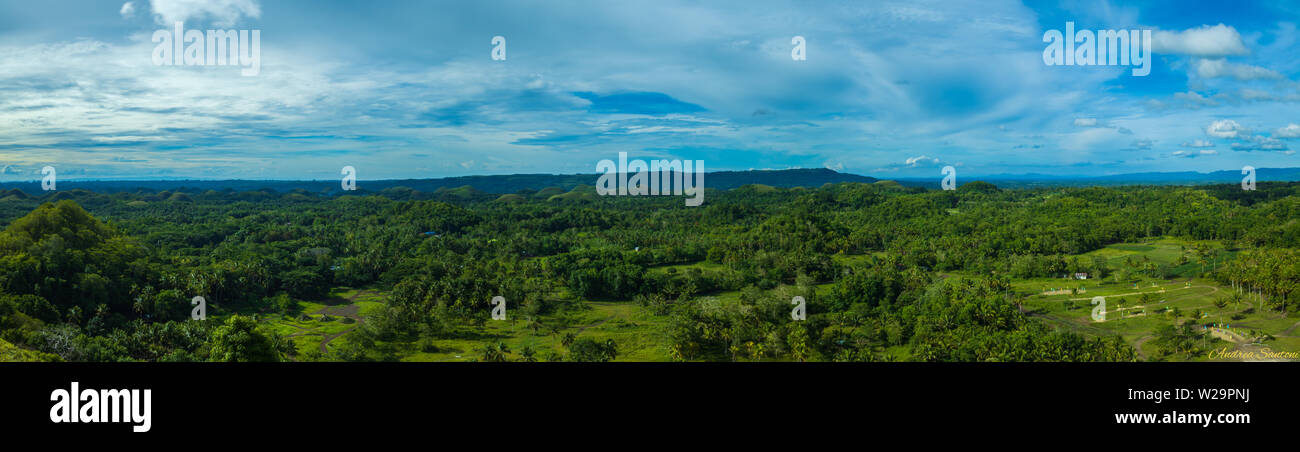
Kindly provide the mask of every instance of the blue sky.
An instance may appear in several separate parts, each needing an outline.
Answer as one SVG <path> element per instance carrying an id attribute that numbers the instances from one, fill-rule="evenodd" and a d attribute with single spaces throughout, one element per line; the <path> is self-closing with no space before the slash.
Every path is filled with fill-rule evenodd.
<path id="1" fill-rule="evenodd" d="M 927 1 L 576 1 L 520 2 L 172 0 L 58 0 L 43 2 L 0 0 L 0 180 L 37 180 L 41 167 L 53 164 L 64 178 L 223 178 L 335 179 L 343 166 L 355 166 L 361 180 L 522 173 L 593 173 L 597 162 L 627 151 L 631 157 L 705 160 L 707 170 L 822 168 L 883 177 L 940 177 L 940 167 L 953 164 L 963 176 L 1033 173 L 1082 176 L 1152 171 L 1207 171 L 1300 166 L 1300 64 L 1296 30 L 1300 7 L 1285 2 Z M 261 29 L 261 71 L 244 78 L 235 67 L 154 66 L 151 35 L 179 20 L 189 29 Z M 1045 30 L 1064 30 L 1067 20 L 1080 29 L 1152 29 L 1155 55 L 1150 76 L 1134 77 L 1126 66 L 1047 66 L 1043 60 Z M 807 60 L 791 60 L 791 40 L 796 34 L 807 40 Z M 492 61 L 492 36 L 507 38 L 507 60 Z"/>

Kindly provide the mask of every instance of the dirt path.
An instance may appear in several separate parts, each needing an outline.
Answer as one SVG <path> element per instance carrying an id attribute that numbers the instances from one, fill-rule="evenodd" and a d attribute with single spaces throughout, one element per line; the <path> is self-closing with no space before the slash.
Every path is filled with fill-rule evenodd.
<path id="1" fill-rule="evenodd" d="M 325 307 L 312 314 L 343 316 L 356 320 L 357 324 L 352 327 L 338 333 L 331 335 L 325 335 L 320 345 L 320 351 L 323 355 L 327 353 L 327 345 L 335 339 L 354 330 L 363 324 L 364 320 L 359 314 L 359 308 L 352 304 L 361 295 L 372 291 L 364 290 L 358 290 L 358 292 L 348 299 L 349 305 L 339 309 L 333 309 L 336 307 L 330 306 Z"/>
<path id="2" fill-rule="evenodd" d="M 1290 336 L 1293 331 L 1298 327 L 1300 327 L 1300 322 L 1297 322 L 1290 327 L 1283 331 L 1278 335 L 1274 336 Z"/>
<path id="3" fill-rule="evenodd" d="M 1117 333 L 1104 329 L 1083 324 L 1069 320 L 1045 314 L 1037 313 L 1029 313 L 1030 316 L 1046 320 L 1064 325 L 1070 329 L 1087 331 L 1101 336 L 1117 335 Z"/>
<path id="4" fill-rule="evenodd" d="M 1161 291 L 1138 292 L 1118 294 L 1106 295 L 1106 297 L 1119 297 L 1136 295 L 1140 295 L 1146 293 L 1159 294 L 1179 290 L 1183 290 L 1200 287 L 1210 288 L 1213 290 L 1206 295 L 1215 293 L 1220 289 L 1214 286 L 1196 285 L 1173 289 L 1165 289 Z M 1094 297 L 1082 297 L 1080 298 L 1070 298 L 1069 301 L 1091 300 Z"/>
<path id="5" fill-rule="evenodd" d="M 1154 338 L 1154 336 L 1148 335 L 1140 338 L 1135 341 L 1133 345 L 1134 349 L 1137 354 L 1142 360 L 1146 360 L 1149 356 L 1143 351 L 1142 346 L 1147 342 Z"/>
<path id="6" fill-rule="evenodd" d="M 612 319 L 612 316 L 589 325 L 585 325 L 577 328 L 575 335 L 579 334 L 586 330 L 586 329 L 596 327 L 602 325 Z"/>

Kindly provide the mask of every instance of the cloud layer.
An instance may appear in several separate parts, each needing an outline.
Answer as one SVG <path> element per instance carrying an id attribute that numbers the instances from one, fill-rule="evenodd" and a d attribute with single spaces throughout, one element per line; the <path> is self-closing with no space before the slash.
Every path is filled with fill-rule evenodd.
<path id="1" fill-rule="evenodd" d="M 938 177 L 936 166 L 957 165 L 965 175 L 1073 171 L 1089 174 L 1292 166 L 1288 141 L 1300 136 L 1294 13 L 1253 3 L 1255 14 L 1235 18 L 1192 6 L 1155 10 L 1094 3 L 891 1 L 856 3 L 659 1 L 655 2 L 394 2 L 379 8 L 341 1 L 156 0 L 118 4 L 73 0 L 84 22 L 65 21 L 67 6 L 31 5 L 20 28 L 0 29 L 0 166 L 0 180 L 29 178 L 45 164 L 60 165 L 60 174 L 90 177 L 336 178 L 341 166 L 356 166 L 362 179 L 504 173 L 593 172 L 595 162 L 624 151 L 637 157 L 708 159 L 710 169 L 825 167 L 893 177 Z M 1150 28 L 1156 30 L 1152 75 L 1134 78 L 1123 68 L 1043 65 L 1041 34 L 1070 20 L 1090 28 Z M 241 77 L 236 67 L 153 66 L 151 34 L 179 20 L 189 28 L 261 29 L 262 69 L 258 77 Z M 791 38 L 806 37 L 807 60 L 791 60 Z M 507 60 L 491 59 L 493 36 L 507 37 Z M 0 17 L 19 17 L 14 6 L 0 6 Z"/>
<path id="2" fill-rule="evenodd" d="M 216 26 L 229 26 L 234 24 L 242 18 L 258 18 L 261 14 L 261 7 L 257 0 L 150 0 L 150 6 L 158 25 L 171 25 L 176 22 L 211 20 Z M 123 11 L 127 8 L 124 4 Z"/>

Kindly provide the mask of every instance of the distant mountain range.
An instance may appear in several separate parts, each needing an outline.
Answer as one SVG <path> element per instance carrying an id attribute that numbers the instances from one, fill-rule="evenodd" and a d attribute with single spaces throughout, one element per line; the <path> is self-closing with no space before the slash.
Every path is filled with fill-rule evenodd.
<path id="1" fill-rule="evenodd" d="M 398 189 L 430 193 L 468 187 L 484 193 L 503 194 L 536 191 L 554 187 L 567 191 L 581 185 L 594 186 L 599 176 L 595 174 L 517 174 L 509 175 L 465 176 L 445 178 L 359 181 L 358 188 L 362 193 Z M 81 189 L 104 193 L 165 190 L 187 192 L 272 190 L 278 192 L 301 191 L 326 194 L 342 194 L 339 180 L 312 181 L 278 180 L 68 180 L 58 180 L 59 191 Z M 959 184 L 980 180 L 1005 188 L 1069 186 L 1172 185 L 1236 184 L 1243 180 L 1240 171 L 1218 171 L 1209 173 L 1189 172 L 1153 172 L 1084 177 L 1043 174 L 997 175 L 958 177 Z M 758 184 L 776 187 L 816 187 L 829 183 L 853 182 L 872 183 L 885 179 L 833 171 L 829 169 L 790 169 L 710 172 L 705 179 L 706 188 L 726 190 L 750 184 Z M 1258 182 L 1283 181 L 1300 181 L 1300 168 L 1259 168 L 1256 175 Z M 0 183 L 0 191 L 16 189 L 36 196 L 42 191 L 38 181 Z M 892 179 L 906 186 L 938 188 L 941 177 L 927 178 L 902 178 Z"/>
<path id="2" fill-rule="evenodd" d="M 958 184 L 976 180 L 988 182 L 1003 188 L 1013 188 L 1067 186 L 1110 186 L 1133 185 L 1184 185 L 1239 184 L 1244 176 L 1239 169 L 1203 173 L 1191 171 L 1181 172 L 1148 172 L 1098 176 L 1068 176 L 1044 174 L 1007 174 L 965 177 L 958 176 Z M 1257 168 L 1256 173 L 1256 182 L 1280 182 L 1300 181 L 1300 168 Z M 896 179 L 906 184 L 919 185 L 929 187 L 938 187 L 940 177 L 922 179 Z"/>
<path id="3" fill-rule="evenodd" d="M 357 186 L 360 192 L 377 192 L 398 188 L 408 188 L 416 191 L 429 193 L 468 186 L 485 193 L 503 194 L 542 190 L 553 186 L 568 191 L 580 185 L 595 186 L 600 175 L 594 174 L 554 175 L 550 174 L 517 174 L 512 175 L 464 176 L 447 178 L 358 181 Z M 314 193 L 342 194 L 341 181 L 235 180 L 61 180 L 57 184 L 58 190 L 82 189 L 101 193 L 132 192 L 137 190 L 199 192 L 210 190 L 253 191 L 270 189 L 279 192 L 299 190 Z M 853 182 L 872 183 L 879 179 L 824 169 L 791 169 L 779 170 L 725 171 L 706 173 L 705 188 L 726 190 L 750 184 L 760 184 L 778 187 L 817 187 L 827 183 Z M 0 190 L 19 189 L 30 194 L 41 193 L 40 181 L 0 183 Z"/>

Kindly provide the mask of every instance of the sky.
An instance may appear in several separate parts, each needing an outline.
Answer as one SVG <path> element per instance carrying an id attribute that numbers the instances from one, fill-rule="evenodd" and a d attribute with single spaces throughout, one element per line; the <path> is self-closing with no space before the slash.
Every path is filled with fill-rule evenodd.
<path id="1" fill-rule="evenodd" d="M 1139 172 L 1238 170 L 1242 167 L 1300 167 L 1300 44 L 1297 39 L 1300 5 L 1288 2 L 928 1 L 499 1 L 165 0 L 0 0 L 0 181 L 40 179 L 42 166 L 55 166 L 61 178 L 338 179 L 343 166 L 353 166 L 362 180 L 530 173 L 594 173 L 597 162 L 627 152 L 630 158 L 704 160 L 706 170 L 821 168 L 885 178 L 941 177 L 941 167 L 952 166 L 963 176 L 1036 173 L 1060 176 L 1090 176 Z M 1129 66 L 1045 65 L 1045 32 L 1065 29 L 1067 21 L 1080 30 L 1149 30 L 1154 34 L 1150 75 L 1134 77 Z M 179 21 L 188 29 L 259 30 L 260 71 L 245 77 L 238 66 L 155 65 L 153 35 Z M 493 60 L 495 36 L 505 37 L 505 60 Z M 792 58 L 794 36 L 804 37 L 804 61 Z"/>

